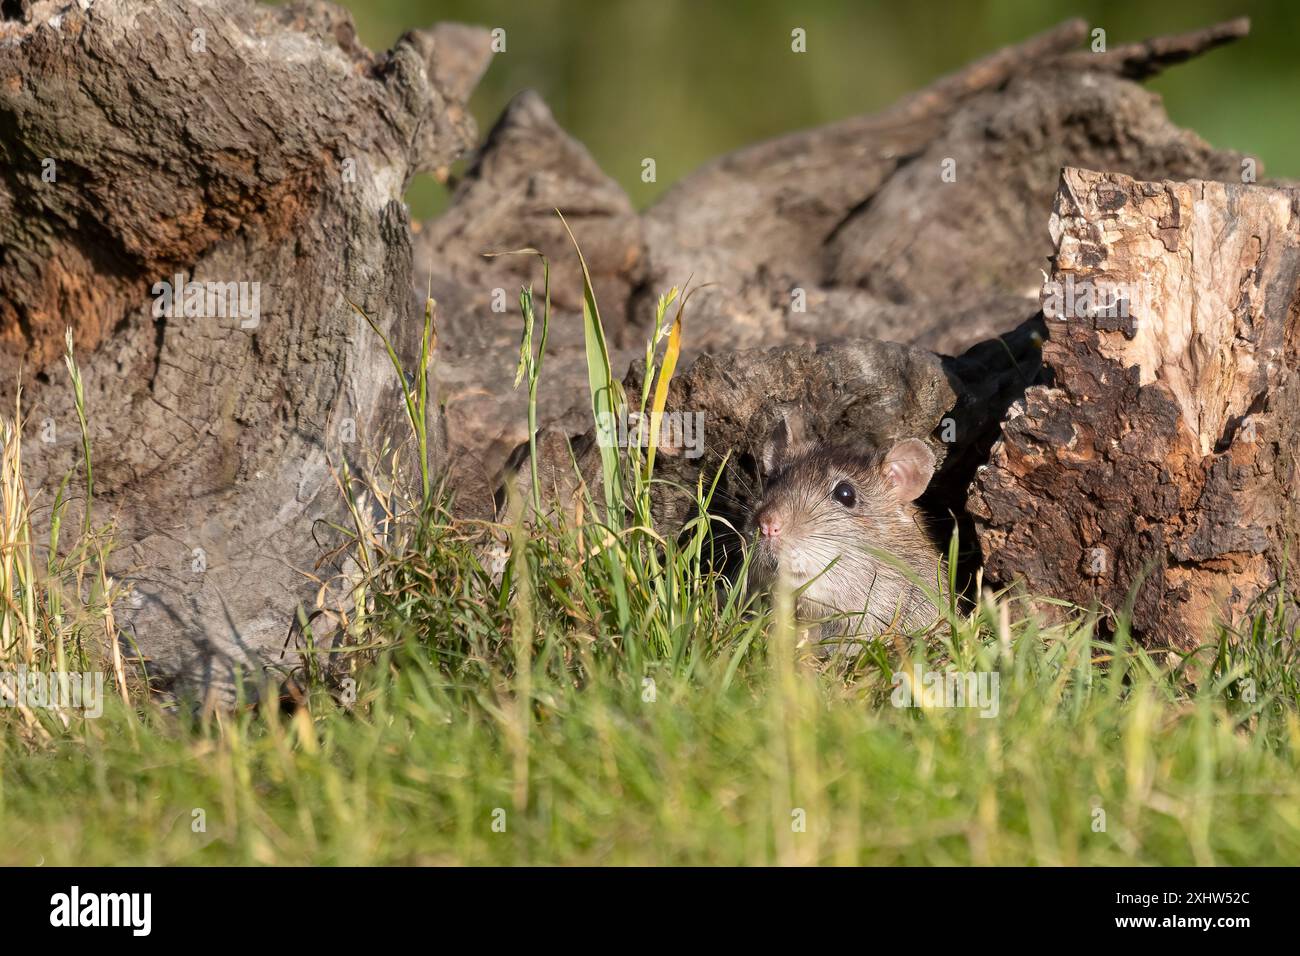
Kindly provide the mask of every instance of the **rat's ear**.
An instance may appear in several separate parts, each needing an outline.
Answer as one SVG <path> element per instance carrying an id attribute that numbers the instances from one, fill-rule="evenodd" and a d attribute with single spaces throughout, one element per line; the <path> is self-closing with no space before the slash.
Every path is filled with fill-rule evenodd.
<path id="1" fill-rule="evenodd" d="M 881 465 L 882 475 L 893 484 L 900 500 L 904 502 L 913 501 L 925 491 L 935 470 L 936 460 L 934 453 L 926 444 L 918 439 L 912 438 L 895 444 L 887 453 Z"/>
<path id="2" fill-rule="evenodd" d="M 761 462 L 764 475 L 769 476 L 780 470 L 785 462 L 804 441 L 806 427 L 802 414 L 796 409 L 787 409 L 782 412 L 764 445 L 761 454 Z"/>

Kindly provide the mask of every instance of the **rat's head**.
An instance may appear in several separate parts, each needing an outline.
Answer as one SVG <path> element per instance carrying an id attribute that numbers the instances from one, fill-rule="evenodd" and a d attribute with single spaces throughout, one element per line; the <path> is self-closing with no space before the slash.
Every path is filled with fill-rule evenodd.
<path id="1" fill-rule="evenodd" d="M 877 601 L 877 594 L 893 593 L 903 576 L 877 553 L 886 551 L 921 573 L 935 566 L 937 556 L 912 503 L 924 492 L 935 470 L 935 456 L 925 443 L 911 438 L 882 449 L 801 444 L 784 422 L 764 449 L 763 462 L 772 477 L 753 515 L 751 530 L 756 534 L 754 569 L 757 580 L 762 584 L 780 576 L 796 588 L 813 581 L 804 593 L 805 599 L 828 608 L 854 612 Z"/>

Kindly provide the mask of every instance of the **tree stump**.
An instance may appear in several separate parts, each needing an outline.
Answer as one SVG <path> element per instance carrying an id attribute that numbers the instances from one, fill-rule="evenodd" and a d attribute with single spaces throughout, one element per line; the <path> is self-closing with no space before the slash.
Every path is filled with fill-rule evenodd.
<path id="1" fill-rule="evenodd" d="M 979 470 L 969 498 L 988 577 L 1000 582 L 1021 581 L 1029 591 L 1117 611 L 1131 607 L 1134 633 L 1153 644 L 1188 650 L 1206 638 L 1217 619 L 1233 619 L 1295 564 L 1300 485 L 1296 484 L 1300 422 L 1300 193 L 1250 184 L 1209 182 L 1140 182 L 1125 176 L 1070 168 L 1063 172 L 1050 222 L 1055 265 L 1044 291 L 1044 312 L 1050 332 L 1043 359 L 1052 384 L 1030 388 L 1008 417 L 986 467 Z"/>
<path id="2" fill-rule="evenodd" d="M 375 316 L 413 367 L 422 325 L 412 314 L 411 244 L 403 192 L 415 171 L 444 170 L 476 137 L 463 103 L 490 56 L 487 32 L 449 25 L 406 35 L 389 53 L 373 55 L 358 44 L 348 14 L 322 2 L 269 8 L 240 0 L 101 0 L 92 5 L 38 2 L 5 12 L 0 28 L 0 400 L 10 409 L 21 362 L 28 373 L 24 454 L 47 509 L 59 480 L 78 463 L 80 441 L 70 388 L 59 358 L 65 325 L 72 326 L 84 374 L 93 447 L 97 522 L 117 521 L 113 574 L 133 584 L 135 603 L 117 617 L 157 667 L 192 691 L 231 693 L 237 669 L 255 679 L 285 646 L 299 604 L 314 605 L 317 520 L 340 517 L 342 499 L 329 470 L 346 454 L 363 470 L 362 450 L 405 441 L 407 429 L 396 375 L 372 330 L 349 306 L 349 297 Z M 160 283 L 200 289 L 193 308 L 170 309 Z M 211 294 L 231 290 L 249 307 L 237 313 Z"/>

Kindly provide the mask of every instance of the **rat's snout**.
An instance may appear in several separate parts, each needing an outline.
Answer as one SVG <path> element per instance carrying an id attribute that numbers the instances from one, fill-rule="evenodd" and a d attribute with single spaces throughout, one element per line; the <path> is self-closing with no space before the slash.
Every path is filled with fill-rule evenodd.
<path id="1" fill-rule="evenodd" d="M 764 538 L 774 538 L 779 536 L 781 532 L 782 524 L 780 517 L 774 513 L 764 513 L 759 516 L 757 522 L 761 533 Z"/>

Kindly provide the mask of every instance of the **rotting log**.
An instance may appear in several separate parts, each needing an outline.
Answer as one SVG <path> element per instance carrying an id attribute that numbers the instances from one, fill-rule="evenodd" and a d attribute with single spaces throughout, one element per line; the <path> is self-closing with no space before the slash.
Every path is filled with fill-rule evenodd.
<path id="1" fill-rule="evenodd" d="M 456 187 L 448 211 L 417 232 L 415 298 L 423 299 L 431 269 L 435 295 L 447 305 L 440 360 L 451 456 L 465 514 L 490 514 L 490 492 L 509 452 L 526 440 L 525 396 L 511 388 L 520 320 L 511 303 L 521 282 L 541 283 L 541 268 L 529 259 L 483 261 L 477 254 L 529 245 L 552 260 L 556 313 L 539 403 L 541 421 L 576 436 L 591 425 L 574 256 L 552 210 L 566 211 L 589 260 L 618 375 L 642 354 L 659 294 L 695 279 L 684 342 L 683 367 L 701 353 L 883 339 L 954 355 L 1017 327 L 1038 311 L 1037 292 L 1052 249 L 1045 225 L 1062 165 L 1114 170 L 1146 179 L 1241 179 L 1244 155 L 1214 148 L 1169 120 L 1158 97 L 1136 81 L 1247 33 L 1246 20 L 1093 53 L 1085 47 L 1087 24 L 1072 20 L 964 67 L 879 114 L 854 117 L 739 149 L 706 164 L 671 187 L 642 215 L 582 146 L 562 130 L 536 94 L 524 93 L 509 106 Z"/>
<path id="2" fill-rule="evenodd" d="M 1217 621 L 1233 621 L 1296 564 L 1300 489 L 1297 479 L 1300 419 L 1300 192 L 1239 183 L 1138 181 L 1123 175 L 1071 169 L 1063 171 L 1051 219 L 1054 266 L 1044 290 L 1044 312 L 1050 332 L 1043 358 L 1050 384 L 1032 387 L 1013 408 L 987 465 L 977 473 L 969 501 L 989 579 L 1023 583 L 1030 591 L 1117 613 L 1131 608 L 1133 632 L 1148 644 L 1187 650 L 1206 639 Z"/>

